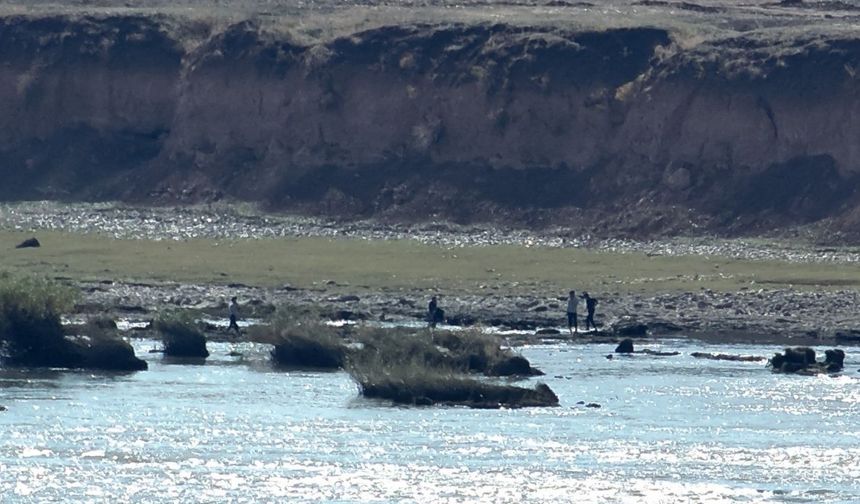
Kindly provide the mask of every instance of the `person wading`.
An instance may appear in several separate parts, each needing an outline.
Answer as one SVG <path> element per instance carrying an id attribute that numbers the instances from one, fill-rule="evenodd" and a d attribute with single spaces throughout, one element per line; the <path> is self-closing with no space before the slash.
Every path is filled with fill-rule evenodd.
<path id="1" fill-rule="evenodd" d="M 594 316 L 597 304 L 597 299 L 590 297 L 588 293 L 584 292 L 581 298 L 585 299 L 587 313 L 586 322 L 586 331 L 588 331 L 590 327 L 596 330 L 597 329 L 596 325 L 594 321 Z"/>
<path id="2" fill-rule="evenodd" d="M 237 297 L 232 297 L 231 300 L 228 311 L 229 313 L 229 324 L 228 331 L 234 329 L 237 336 L 240 334 L 240 329 L 237 323 L 239 316 L 239 306 L 237 302 Z"/>
<path id="3" fill-rule="evenodd" d="M 577 314 L 578 299 L 576 297 L 575 292 L 576 291 L 572 290 L 569 292 L 569 296 L 567 306 L 567 317 L 568 327 L 571 334 L 578 333 Z"/>

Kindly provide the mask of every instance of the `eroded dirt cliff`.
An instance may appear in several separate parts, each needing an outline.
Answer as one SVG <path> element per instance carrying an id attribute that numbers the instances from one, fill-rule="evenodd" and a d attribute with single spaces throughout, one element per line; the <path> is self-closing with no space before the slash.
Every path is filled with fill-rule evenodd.
<path id="1" fill-rule="evenodd" d="M 262 202 L 274 208 L 351 217 L 416 220 L 493 221 L 535 226 L 564 225 L 577 232 L 642 236 L 710 232 L 727 234 L 771 232 L 815 223 L 819 238 L 856 241 L 860 204 L 856 191 L 860 157 L 857 73 L 860 69 L 860 39 L 851 28 L 822 30 L 802 25 L 770 29 L 731 29 L 701 37 L 657 23 L 596 28 L 547 23 L 467 21 L 387 24 L 315 41 L 280 24 L 256 20 L 215 20 L 141 12 L 73 14 L 10 14 L 0 17 L 0 192 L 1 198 L 121 199 L 154 202 L 193 202 L 229 198 Z M 695 15 L 719 16 L 723 10 L 705 5 Z M 689 9 L 696 4 L 659 5 L 648 9 Z"/>

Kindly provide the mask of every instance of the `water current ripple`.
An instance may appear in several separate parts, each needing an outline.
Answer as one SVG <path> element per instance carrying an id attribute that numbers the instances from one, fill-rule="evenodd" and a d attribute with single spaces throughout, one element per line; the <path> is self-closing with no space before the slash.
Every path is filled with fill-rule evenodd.
<path id="1" fill-rule="evenodd" d="M 561 396 L 560 408 L 488 411 L 459 408 L 409 408 L 358 398 L 356 385 L 345 374 L 274 370 L 268 365 L 265 348 L 249 344 L 237 345 L 245 357 L 231 357 L 229 343 L 211 343 L 212 356 L 203 366 L 166 363 L 160 355 L 146 353 L 151 341 L 133 342 L 149 362 L 150 371 L 120 376 L 79 372 L 0 370 L 0 403 L 9 408 L 0 417 L 0 502 L 163 502 L 167 500 L 186 502 L 548 502 L 860 502 L 860 439 L 856 427 L 860 404 L 857 374 L 818 378 L 771 375 L 760 363 L 697 361 L 680 342 L 681 356 L 662 358 L 605 359 L 610 346 L 535 346 L 522 349 L 528 358 L 548 373 L 542 378 Z M 714 345 L 704 351 L 769 355 L 774 347 Z M 598 402 L 601 408 L 586 408 L 577 402 Z"/>

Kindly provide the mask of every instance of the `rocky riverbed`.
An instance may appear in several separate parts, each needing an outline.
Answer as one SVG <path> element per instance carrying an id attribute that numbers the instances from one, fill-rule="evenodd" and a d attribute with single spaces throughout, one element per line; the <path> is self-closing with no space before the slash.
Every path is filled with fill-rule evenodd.
<path id="1" fill-rule="evenodd" d="M 800 264 L 815 262 L 856 263 L 858 251 L 848 248 L 822 249 L 800 243 L 789 245 L 759 240 L 722 240 L 714 238 L 676 239 L 664 242 L 641 242 L 566 236 L 563 230 L 537 232 L 476 226 L 463 227 L 444 223 L 415 226 L 385 224 L 372 221 L 348 222 L 263 214 L 247 208 L 227 207 L 144 208 L 110 204 L 64 204 L 42 202 L 0 205 L 0 230 L 58 230 L 154 240 L 182 240 L 192 238 L 229 238 L 252 239 L 268 237 L 342 236 L 372 240 L 407 239 L 452 247 L 503 244 L 549 247 L 583 247 L 596 250 L 672 255 L 705 255 L 760 260 L 780 260 Z M 804 343 L 831 343 L 840 331 L 842 343 L 852 340 L 851 330 L 860 328 L 860 319 L 855 308 L 860 300 L 860 293 L 853 289 L 819 290 L 743 288 L 735 292 L 720 292 L 708 289 L 686 292 L 633 293 L 601 292 L 597 321 L 611 335 L 626 331 L 641 332 L 643 323 L 649 336 L 689 335 L 710 339 Z M 419 289 L 375 291 L 331 281 L 306 289 L 287 285 L 271 288 L 237 284 L 130 283 L 106 280 L 79 284 L 85 295 L 79 308 L 82 313 L 111 313 L 119 317 L 146 320 L 169 308 L 194 308 L 218 317 L 224 314 L 228 298 L 238 295 L 248 316 L 265 316 L 277 305 L 318 308 L 333 319 L 408 322 L 421 322 L 431 292 Z M 536 285 L 512 296 L 495 287 L 483 292 L 441 296 L 441 302 L 450 323 L 457 325 L 480 324 L 530 333 L 549 328 L 546 338 L 564 337 L 565 293 L 544 292 Z"/>

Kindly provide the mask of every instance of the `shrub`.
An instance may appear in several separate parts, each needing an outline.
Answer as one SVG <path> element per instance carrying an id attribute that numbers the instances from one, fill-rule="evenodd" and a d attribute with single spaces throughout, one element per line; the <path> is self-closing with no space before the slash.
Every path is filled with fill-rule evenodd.
<path id="1" fill-rule="evenodd" d="M 328 369 L 338 369 L 343 367 L 347 350 L 343 339 L 336 328 L 322 323 L 317 313 L 305 311 L 300 312 L 282 307 L 276 310 L 274 318 L 269 325 L 253 327 L 250 337 L 253 341 L 275 345 L 272 354 L 273 361 L 276 365 L 288 367 L 306 367 Z"/>
<path id="2" fill-rule="evenodd" d="M 40 367 L 80 368 L 109 370 L 137 370 L 146 369 L 146 363 L 135 356 L 133 348 L 103 322 L 93 321 L 82 328 L 83 335 L 67 335 L 60 318 L 61 313 L 71 309 L 76 298 L 74 290 L 46 279 L 34 277 L 15 277 L 5 274 L 0 277 L 0 358 L 14 365 Z"/>
<path id="3" fill-rule="evenodd" d="M 0 357 L 13 365 L 60 367 L 76 367 L 80 364 L 81 356 L 65 337 L 60 317 L 62 313 L 71 309 L 76 298 L 75 293 L 72 289 L 44 278 L 15 276 L 0 273 L 0 341 L 3 345 L 0 349 Z"/>
<path id="4" fill-rule="evenodd" d="M 544 384 L 539 384 L 533 389 L 489 382 L 475 379 L 450 371 L 429 367 L 424 359 L 418 358 L 394 364 L 378 354 L 362 353 L 349 360 L 347 369 L 354 381 L 358 384 L 361 394 L 369 398 L 387 399 L 400 404 L 423 405 L 463 405 L 475 408 L 558 406 L 558 397 Z"/>
<path id="5" fill-rule="evenodd" d="M 205 358 L 210 355 L 206 347 L 206 337 L 188 313 L 173 313 L 155 321 L 154 327 L 161 334 L 164 347 L 164 356 L 190 358 Z"/>

